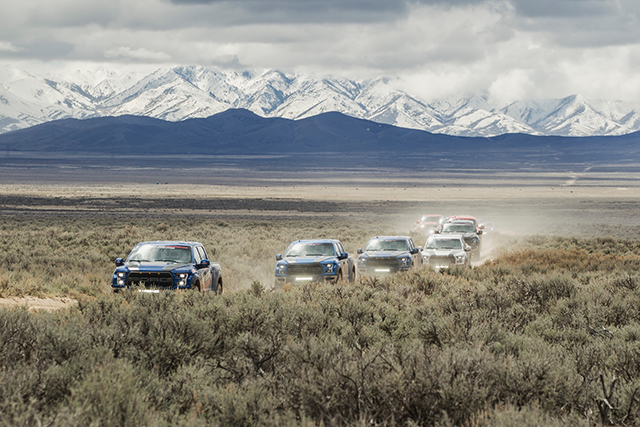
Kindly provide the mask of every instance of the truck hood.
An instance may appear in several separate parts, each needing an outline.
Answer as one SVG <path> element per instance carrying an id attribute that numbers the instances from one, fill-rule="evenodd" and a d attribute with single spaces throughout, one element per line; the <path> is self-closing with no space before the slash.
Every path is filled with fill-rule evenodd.
<path id="1" fill-rule="evenodd" d="M 325 261 L 337 261 L 337 258 L 334 256 L 320 256 L 316 257 L 288 257 L 284 258 L 281 262 L 285 262 L 289 264 L 304 264 L 321 263 Z"/>
<path id="2" fill-rule="evenodd" d="M 367 251 L 360 255 L 364 255 L 370 258 L 395 258 L 399 256 L 408 256 L 410 255 L 408 251 Z"/>
<path id="3" fill-rule="evenodd" d="M 155 262 L 132 262 L 126 264 L 126 265 L 130 271 L 153 272 L 165 272 L 183 268 L 184 269 L 191 269 L 191 263 L 177 263 Z"/>
<path id="4" fill-rule="evenodd" d="M 450 250 L 448 249 L 426 249 L 423 251 L 423 255 L 430 256 L 437 256 L 441 257 L 448 256 L 454 256 L 464 252 L 463 250 L 457 249 Z"/>

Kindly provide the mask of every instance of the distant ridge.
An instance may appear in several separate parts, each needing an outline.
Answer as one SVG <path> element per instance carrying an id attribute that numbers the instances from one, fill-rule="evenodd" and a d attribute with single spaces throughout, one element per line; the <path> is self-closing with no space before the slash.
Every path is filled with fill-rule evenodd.
<path id="1" fill-rule="evenodd" d="M 339 113 L 326 113 L 300 120 L 261 117 L 245 109 L 232 109 L 209 117 L 173 122 L 152 118 L 127 115 L 116 117 L 101 117 L 82 120 L 72 119 L 58 120 L 0 135 L 0 151 L 33 151 L 57 153 L 124 155 L 175 155 L 180 154 L 231 155 L 295 154 L 314 158 L 322 164 L 323 153 L 329 153 L 325 161 L 331 161 L 332 156 L 349 155 L 365 166 L 368 158 L 381 155 L 401 165 L 403 158 L 419 156 L 431 161 L 446 160 L 469 166 L 485 167 L 490 164 L 498 165 L 502 162 L 539 164 L 591 164 L 640 162 L 640 134 L 603 137 L 546 137 L 518 134 L 510 134 L 490 138 L 449 136 L 392 126 L 355 118 Z"/>
<path id="2" fill-rule="evenodd" d="M 514 133 L 568 136 L 622 135 L 640 130 L 640 105 L 615 101 L 594 100 L 578 95 L 542 100 L 521 100 L 507 104 L 495 102 L 486 92 L 463 94 L 440 99 L 425 100 L 409 90 L 398 90 L 396 81 L 383 77 L 362 81 L 333 77 L 318 77 L 311 75 L 289 75 L 277 70 L 236 72 L 207 67 L 187 66 L 159 69 L 149 75 L 119 74 L 112 71 L 77 71 L 64 76 L 35 76 L 14 67 L 0 67 L 0 134 L 58 119 L 132 115 L 152 117 L 170 121 L 181 121 L 193 118 L 204 118 L 231 109 L 245 109 L 265 118 L 303 119 L 330 112 L 337 112 L 378 123 L 456 136 L 492 136 Z"/>

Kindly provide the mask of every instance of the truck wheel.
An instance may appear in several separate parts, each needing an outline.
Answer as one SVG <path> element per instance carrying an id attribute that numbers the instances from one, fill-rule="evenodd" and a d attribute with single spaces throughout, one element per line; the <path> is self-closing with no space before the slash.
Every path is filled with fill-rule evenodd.
<path id="1" fill-rule="evenodd" d="M 355 282 L 356 278 L 356 271 L 355 267 L 353 267 L 351 273 L 350 278 L 350 282 Z"/>
<path id="2" fill-rule="evenodd" d="M 218 280 L 216 288 L 214 290 L 215 294 L 218 295 L 222 294 L 223 290 L 222 280 Z"/>

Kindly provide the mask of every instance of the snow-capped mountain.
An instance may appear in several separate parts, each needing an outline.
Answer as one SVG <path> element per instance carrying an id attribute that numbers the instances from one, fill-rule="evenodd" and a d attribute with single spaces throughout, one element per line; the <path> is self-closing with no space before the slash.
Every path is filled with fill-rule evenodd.
<path id="1" fill-rule="evenodd" d="M 564 98 L 538 101 L 519 101 L 505 106 L 495 104 L 487 94 L 468 94 L 445 99 L 425 100 L 394 88 L 394 82 L 386 77 L 359 82 L 341 78 L 286 74 L 276 70 L 237 72 L 194 66 L 160 69 L 148 75 L 120 74 L 107 70 L 94 72 L 78 71 L 65 76 L 35 76 L 13 67 L 0 68 L 0 133 L 6 132 L 61 118 L 83 118 L 131 114 L 180 121 L 188 118 L 207 117 L 232 108 L 244 108 L 264 117 L 281 117 L 295 120 L 335 111 L 354 117 L 397 126 L 459 136 L 493 136 L 508 133 L 573 136 L 620 135 L 640 130 L 640 106 L 619 102 L 593 100 L 577 95 Z"/>

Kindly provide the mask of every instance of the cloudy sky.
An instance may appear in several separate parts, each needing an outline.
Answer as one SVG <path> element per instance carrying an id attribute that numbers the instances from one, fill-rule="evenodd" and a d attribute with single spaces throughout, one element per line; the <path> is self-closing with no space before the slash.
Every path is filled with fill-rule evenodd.
<path id="1" fill-rule="evenodd" d="M 564 96 L 577 93 L 593 98 L 640 102 L 640 1 L 635 0 L 187 0 L 21 0 L 0 2 L 0 64 L 11 64 L 35 73 L 104 68 L 149 72 L 161 67 L 176 65 L 200 65 L 239 70 L 254 69 L 277 69 L 287 72 L 339 76 L 357 80 L 381 76 L 396 78 L 398 86 L 429 99 L 461 92 L 486 90 L 498 100 L 532 99 Z"/>

